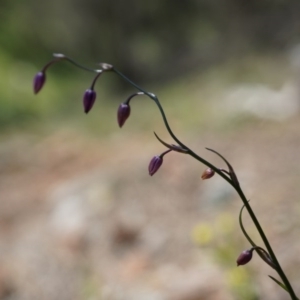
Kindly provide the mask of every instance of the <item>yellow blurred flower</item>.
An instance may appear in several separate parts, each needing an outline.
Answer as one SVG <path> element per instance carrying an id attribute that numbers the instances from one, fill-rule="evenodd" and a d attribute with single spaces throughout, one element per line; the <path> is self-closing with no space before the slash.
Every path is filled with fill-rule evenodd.
<path id="1" fill-rule="evenodd" d="M 198 245 L 203 246 L 208 245 L 212 241 L 214 233 L 212 227 L 207 223 L 199 223 L 192 229 L 191 236 L 193 242 Z"/>

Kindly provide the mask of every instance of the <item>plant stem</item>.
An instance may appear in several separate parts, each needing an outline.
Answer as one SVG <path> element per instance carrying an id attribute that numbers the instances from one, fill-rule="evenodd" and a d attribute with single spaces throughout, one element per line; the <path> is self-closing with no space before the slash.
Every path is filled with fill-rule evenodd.
<path id="1" fill-rule="evenodd" d="M 265 234 L 250 205 L 241 188 L 239 187 L 235 188 L 236 190 L 244 204 L 251 218 L 261 237 L 267 249 L 269 254 L 276 266 L 276 270 L 278 274 L 281 278 L 285 285 L 291 297 L 291 299 L 295 300 L 299 299 L 296 296 L 294 291 L 289 281 L 281 267 L 281 266 Z"/>
<path id="2" fill-rule="evenodd" d="M 237 192 L 245 206 L 250 216 L 262 239 L 265 245 L 272 260 L 276 266 L 276 270 L 278 274 L 281 278 L 285 285 L 290 295 L 292 300 L 298 300 L 292 287 L 287 277 L 282 269 L 272 248 L 263 230 L 244 193 L 239 184 L 237 184 L 220 169 L 216 167 L 201 157 L 199 156 L 179 140 L 173 132 L 169 125 L 167 118 L 157 96 L 153 94 L 146 91 L 132 81 L 119 71 L 114 68 L 112 70 L 126 81 L 137 89 L 142 92 L 149 97 L 155 102 L 159 109 L 165 125 L 168 131 L 171 136 L 181 147 L 187 151 L 186 154 L 188 154 L 208 167 L 212 169 L 220 176 L 230 184 Z"/>

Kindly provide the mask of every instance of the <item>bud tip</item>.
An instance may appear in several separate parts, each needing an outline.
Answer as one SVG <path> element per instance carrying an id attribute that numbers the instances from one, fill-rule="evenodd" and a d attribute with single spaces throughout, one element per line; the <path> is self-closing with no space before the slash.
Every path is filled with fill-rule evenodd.
<path id="1" fill-rule="evenodd" d="M 42 88 L 45 82 L 46 78 L 45 72 L 41 71 L 37 73 L 34 78 L 33 84 L 34 94 L 37 94 Z"/>
<path id="2" fill-rule="evenodd" d="M 121 103 L 118 109 L 117 116 L 118 123 L 120 128 L 124 125 L 125 122 L 128 118 L 130 114 L 131 109 L 130 108 L 129 104 L 123 103 Z"/>
<path id="3" fill-rule="evenodd" d="M 148 169 L 150 177 L 151 176 L 153 176 L 158 170 L 161 166 L 163 162 L 163 158 L 162 157 L 157 155 L 158 156 L 154 156 L 150 162 Z"/>
<path id="4" fill-rule="evenodd" d="M 209 168 L 207 168 L 202 174 L 201 178 L 204 180 L 209 179 L 214 176 L 215 172 L 213 169 Z"/>
<path id="5" fill-rule="evenodd" d="M 92 108 L 96 99 L 96 93 L 95 91 L 91 89 L 87 89 L 84 94 L 83 100 L 84 112 L 87 114 Z"/>
<path id="6" fill-rule="evenodd" d="M 249 250 L 244 250 L 239 256 L 236 262 L 237 262 L 237 266 L 244 265 L 248 263 L 252 258 L 252 256 L 253 248 Z"/>

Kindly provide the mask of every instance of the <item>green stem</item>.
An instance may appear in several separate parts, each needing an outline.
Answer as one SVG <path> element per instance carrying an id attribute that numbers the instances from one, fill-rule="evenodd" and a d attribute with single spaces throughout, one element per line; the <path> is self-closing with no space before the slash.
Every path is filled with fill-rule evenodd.
<path id="1" fill-rule="evenodd" d="M 291 299 L 295 300 L 299 299 L 296 296 L 294 291 L 289 281 L 281 267 L 281 266 L 265 234 L 250 205 L 241 188 L 239 187 L 235 187 L 236 190 L 244 204 L 251 218 L 261 237 L 265 245 L 272 260 L 276 266 L 276 270 L 278 274 L 281 278 L 285 285 L 291 297 Z"/>
<path id="2" fill-rule="evenodd" d="M 169 133 L 174 140 L 183 148 L 188 152 L 185 152 L 208 167 L 212 169 L 220 176 L 228 182 L 236 190 L 245 206 L 250 216 L 262 239 L 269 253 L 272 260 L 276 266 L 276 270 L 284 283 L 290 295 L 292 300 L 298 300 L 292 287 L 289 281 L 281 267 L 269 242 L 263 230 L 243 192 L 240 186 L 234 182 L 231 178 L 224 174 L 224 172 L 207 161 L 199 156 L 179 140 L 173 132 L 170 127 L 166 116 L 157 96 L 153 94 L 146 91 L 132 81 L 119 71 L 113 67 L 112 71 L 113 71 L 134 87 L 148 96 L 155 102 L 159 109 L 165 125 Z"/>
<path id="3" fill-rule="evenodd" d="M 55 53 L 52 55 L 56 58 L 64 59 L 65 60 L 69 61 L 69 62 L 77 67 L 82 69 L 86 71 L 98 73 L 100 72 L 101 74 L 102 70 L 98 69 L 94 69 L 86 67 L 78 63 L 74 60 L 67 56 L 63 54 L 59 54 Z"/>
<path id="4" fill-rule="evenodd" d="M 198 155 L 190 149 L 177 138 L 171 129 L 163 109 L 159 101 L 157 96 L 153 94 L 148 92 L 133 82 L 122 73 L 116 69 L 115 68 L 112 70 L 126 81 L 137 89 L 142 92 L 153 100 L 156 104 L 157 105 L 163 119 L 165 125 L 169 133 L 174 140 L 183 148 L 187 150 L 187 154 L 188 154 L 212 169 L 224 179 L 233 186 L 234 186 L 232 180 L 227 176 L 218 168 L 213 165 Z"/>

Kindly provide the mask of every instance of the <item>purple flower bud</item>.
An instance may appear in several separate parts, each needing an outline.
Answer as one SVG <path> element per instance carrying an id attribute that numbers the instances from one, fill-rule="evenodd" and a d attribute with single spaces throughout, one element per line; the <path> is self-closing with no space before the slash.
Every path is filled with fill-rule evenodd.
<path id="1" fill-rule="evenodd" d="M 152 176 L 156 173 L 162 164 L 163 162 L 163 158 L 160 156 L 154 156 L 150 162 L 148 169 L 149 171 L 149 175 Z"/>
<path id="2" fill-rule="evenodd" d="M 215 172 L 215 171 L 210 168 L 207 168 L 203 173 L 201 177 L 203 180 L 209 179 L 210 178 L 214 176 Z"/>
<path id="3" fill-rule="evenodd" d="M 248 263 L 252 258 L 253 247 L 252 249 L 243 251 L 239 256 L 237 260 L 237 266 L 242 265 L 244 265 Z"/>
<path id="4" fill-rule="evenodd" d="M 87 89 L 84 94 L 83 102 L 84 110 L 85 113 L 88 113 L 92 108 L 96 99 L 96 93 L 95 91 L 91 89 Z"/>
<path id="5" fill-rule="evenodd" d="M 122 127 L 129 116 L 130 114 L 131 109 L 129 105 L 130 104 L 122 103 L 121 103 L 118 109 L 117 116 L 118 123 L 120 128 Z"/>
<path id="6" fill-rule="evenodd" d="M 46 76 L 44 72 L 41 71 L 37 73 L 34 78 L 33 85 L 34 93 L 37 94 L 42 88 L 45 82 L 46 78 Z"/>

